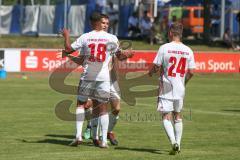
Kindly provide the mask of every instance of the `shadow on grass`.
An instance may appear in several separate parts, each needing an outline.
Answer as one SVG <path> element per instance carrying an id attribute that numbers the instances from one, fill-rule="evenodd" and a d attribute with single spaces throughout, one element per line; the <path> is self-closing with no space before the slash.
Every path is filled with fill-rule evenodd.
<path id="1" fill-rule="evenodd" d="M 23 143 L 45 143 L 54 144 L 67 146 L 71 147 L 69 145 L 75 137 L 71 135 L 60 135 L 52 134 L 48 134 L 44 136 L 49 137 L 54 137 L 52 138 L 48 138 L 41 140 L 34 141 L 23 139 L 16 139 L 19 141 Z M 88 146 L 94 146 L 92 142 L 93 141 L 87 141 L 86 143 L 86 141 L 81 144 L 81 145 Z M 65 138 L 63 139 L 56 139 L 58 138 Z"/>
<path id="2" fill-rule="evenodd" d="M 73 139 L 76 137 L 72 135 L 62 135 L 52 134 L 48 134 L 44 136 L 51 137 L 64 138 L 69 139 Z"/>
<path id="3" fill-rule="evenodd" d="M 54 144 L 67 146 L 71 147 L 73 147 L 68 145 L 73 141 L 69 140 L 53 139 L 45 139 L 36 141 L 32 141 L 24 139 L 19 139 L 17 140 L 23 143 L 43 143 Z M 95 147 L 92 142 L 88 141 L 90 142 L 84 142 L 79 146 L 93 146 Z"/>
<path id="4" fill-rule="evenodd" d="M 221 111 L 234 112 L 239 112 L 240 114 L 240 109 L 225 109 Z"/>
<path id="5" fill-rule="evenodd" d="M 67 140 L 51 139 L 47 139 L 35 141 L 25 140 L 27 139 L 21 139 L 23 140 L 18 140 L 24 143 L 45 143 L 54 144 L 63 145 L 67 146 L 71 141 Z"/>
<path id="6" fill-rule="evenodd" d="M 168 152 L 166 153 L 170 152 L 166 150 L 153 149 L 147 148 L 135 148 L 121 147 L 115 147 L 116 150 L 126 150 L 130 151 L 145 152 L 157 154 L 163 154 L 163 152 Z"/>

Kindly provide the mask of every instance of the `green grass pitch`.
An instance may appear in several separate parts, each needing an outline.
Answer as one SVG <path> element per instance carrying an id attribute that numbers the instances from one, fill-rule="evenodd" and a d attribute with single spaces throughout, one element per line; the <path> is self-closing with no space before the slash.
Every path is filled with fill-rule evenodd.
<path id="1" fill-rule="evenodd" d="M 48 75 L 42 74 L 32 74 L 28 73 L 28 79 L 22 79 L 20 74 L 9 74 L 7 79 L 3 80 L 0 79 L 0 160 L 13 160 L 17 159 L 32 160 L 86 160 L 94 159 L 111 160 L 128 160 L 162 159 L 166 160 L 170 159 L 183 160 L 234 160 L 239 159 L 240 139 L 240 74 L 198 74 L 189 82 L 186 92 L 184 116 L 184 130 L 182 142 L 182 150 L 180 154 L 173 156 L 167 154 L 170 148 L 169 143 L 162 126 L 159 115 L 156 111 L 156 97 L 144 98 L 138 98 L 136 106 L 129 106 L 122 101 L 122 110 L 120 114 L 120 119 L 115 129 L 119 142 L 118 147 L 110 146 L 110 149 L 102 149 L 93 147 L 91 141 L 87 140 L 84 144 L 78 147 L 69 147 L 67 144 L 74 138 L 75 128 L 75 121 L 63 121 L 57 118 L 55 114 L 55 105 L 62 100 L 66 99 L 75 100 L 75 96 L 62 94 L 55 91 L 50 88 L 48 82 Z M 78 75 L 72 75 L 66 81 L 66 83 L 78 85 Z M 71 107 L 72 112 L 75 107 L 75 102 Z M 140 87 L 143 90 L 148 87 Z"/>

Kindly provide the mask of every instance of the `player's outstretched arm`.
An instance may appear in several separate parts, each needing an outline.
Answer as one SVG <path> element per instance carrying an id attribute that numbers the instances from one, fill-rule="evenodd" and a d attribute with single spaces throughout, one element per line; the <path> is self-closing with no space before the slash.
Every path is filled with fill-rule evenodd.
<path id="1" fill-rule="evenodd" d="M 185 79 L 185 86 L 193 76 L 194 74 L 193 73 L 193 69 L 189 69 L 187 72 Z"/>
<path id="2" fill-rule="evenodd" d="M 117 56 L 118 60 L 123 61 L 129 58 L 132 58 L 134 55 L 134 51 L 133 53 L 132 49 L 126 50 L 119 49 L 116 53 L 116 58 Z"/>

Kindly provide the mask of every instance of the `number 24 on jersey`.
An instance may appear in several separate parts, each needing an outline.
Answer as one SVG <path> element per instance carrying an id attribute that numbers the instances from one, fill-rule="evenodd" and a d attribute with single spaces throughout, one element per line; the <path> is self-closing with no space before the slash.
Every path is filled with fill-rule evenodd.
<path id="1" fill-rule="evenodd" d="M 182 57 L 180 58 L 179 63 L 176 57 L 170 57 L 169 62 L 169 63 L 173 64 L 169 67 L 168 72 L 168 76 L 172 77 L 176 77 L 176 73 L 179 73 L 181 77 L 185 77 L 184 76 L 186 72 L 186 58 Z M 174 72 L 174 71 L 176 67 L 176 72 Z"/>

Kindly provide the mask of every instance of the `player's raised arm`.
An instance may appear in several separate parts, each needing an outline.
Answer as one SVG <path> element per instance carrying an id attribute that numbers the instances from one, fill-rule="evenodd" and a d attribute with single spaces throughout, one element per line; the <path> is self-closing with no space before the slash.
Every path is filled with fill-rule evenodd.
<path id="1" fill-rule="evenodd" d="M 74 42 L 74 44 L 75 48 L 72 47 L 70 40 L 70 35 L 69 30 L 64 28 L 61 32 L 60 30 L 60 32 L 64 38 L 64 45 L 65 49 L 61 51 L 62 58 L 67 57 L 71 60 L 79 65 L 83 65 L 82 64 L 84 60 L 84 56 L 79 54 L 78 56 L 69 55 L 72 54 L 74 52 L 75 52 L 78 47 L 77 45 L 76 47 L 76 42 Z"/>
<path id="2" fill-rule="evenodd" d="M 64 28 L 61 32 L 60 30 L 60 32 L 62 35 L 64 39 L 64 45 L 65 49 L 62 55 L 62 57 L 64 57 L 69 54 L 73 53 L 73 52 L 76 50 L 72 49 L 70 41 L 69 30 Z"/>

